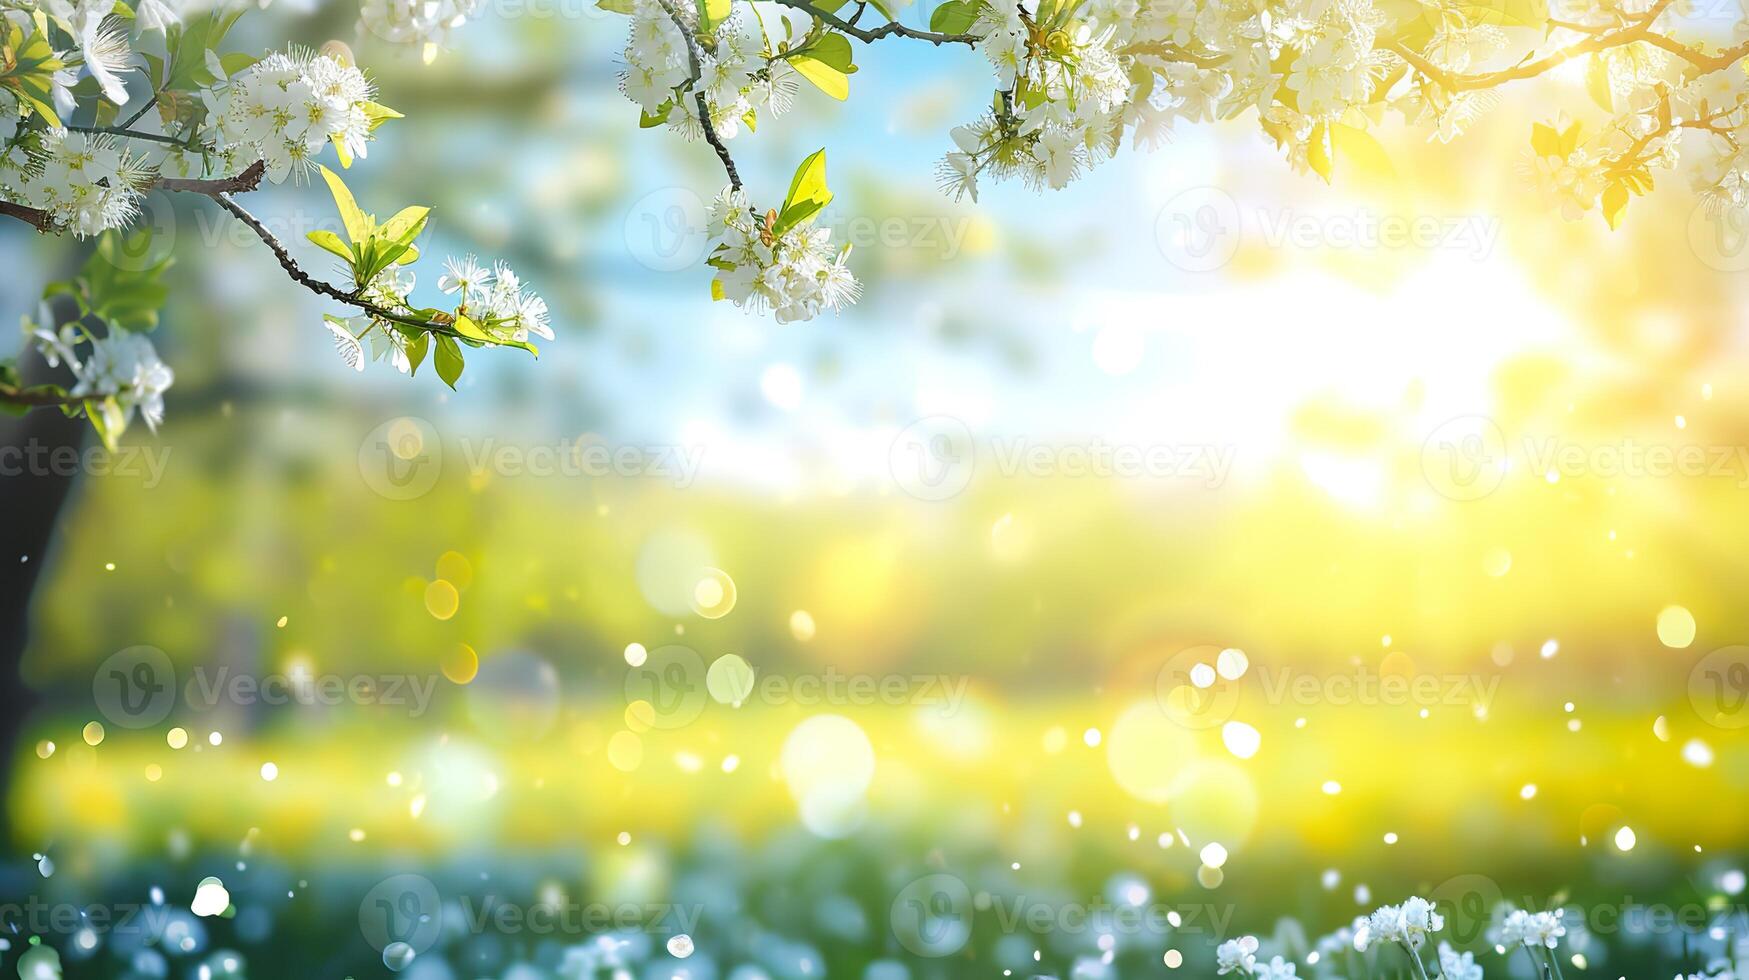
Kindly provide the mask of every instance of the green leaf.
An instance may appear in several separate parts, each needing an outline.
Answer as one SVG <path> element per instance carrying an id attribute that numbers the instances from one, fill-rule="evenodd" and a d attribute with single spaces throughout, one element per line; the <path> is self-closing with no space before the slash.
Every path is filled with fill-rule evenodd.
<path id="1" fill-rule="evenodd" d="M 84 264 L 76 281 L 76 291 L 82 310 L 127 330 L 141 331 L 153 329 L 158 323 L 158 313 L 168 298 L 168 287 L 161 278 L 174 261 L 168 254 L 153 260 L 152 234 L 149 227 L 142 227 L 126 237 L 115 231 L 106 232 L 98 239 L 96 248 Z"/>
<path id="2" fill-rule="evenodd" d="M 842 34 L 829 31 L 813 43 L 808 45 L 798 53 L 804 53 L 809 57 L 845 74 L 852 74 L 857 70 L 853 62 L 853 50 L 848 38 Z"/>
<path id="3" fill-rule="evenodd" d="M 596 7 L 611 12 L 629 15 L 635 13 L 635 0 L 597 0 Z"/>
<path id="4" fill-rule="evenodd" d="M 360 209 L 351 193 L 344 184 L 340 177 L 324 166 L 319 166 L 320 171 L 332 194 L 344 226 L 352 243 L 356 245 L 369 239 L 374 226 L 374 221 Z"/>
<path id="5" fill-rule="evenodd" d="M 86 398 L 82 404 L 87 418 L 103 444 L 111 452 L 116 451 L 120 432 L 109 424 L 104 415 L 105 406 L 114 404 L 113 396 L 100 400 Z"/>
<path id="6" fill-rule="evenodd" d="M 240 52 L 221 54 L 218 59 L 227 76 L 233 76 L 257 63 L 260 59 L 253 55 Z"/>
<path id="7" fill-rule="evenodd" d="M 436 340 L 436 349 L 434 359 L 435 366 L 441 380 L 453 390 L 464 369 L 463 356 L 455 339 L 448 335 L 437 335 Z"/>
<path id="8" fill-rule="evenodd" d="M 946 34 L 964 34 L 969 32 L 976 22 L 978 13 L 978 4 L 967 0 L 949 0 L 935 9 L 930 19 L 930 30 Z"/>
<path id="9" fill-rule="evenodd" d="M 795 70 L 828 95 L 841 101 L 848 98 L 848 75 L 857 71 L 853 61 L 853 52 L 848 38 L 837 32 L 828 32 L 816 41 L 788 55 L 788 60 Z"/>
<path id="10" fill-rule="evenodd" d="M 356 258 L 352 250 L 340 238 L 336 233 L 325 229 L 319 229 L 307 233 L 307 238 L 316 245 L 344 260 L 350 265 L 355 264 Z"/>
<path id="11" fill-rule="evenodd" d="M 423 330 L 415 330 L 407 339 L 405 351 L 410 363 L 409 376 L 416 376 L 417 370 L 423 362 L 430 348 L 430 333 Z"/>
<path id="12" fill-rule="evenodd" d="M 789 230 L 812 219 L 832 200 L 832 193 L 827 186 L 825 149 L 821 148 L 810 155 L 798 166 L 774 227 L 774 233 L 780 236 Z"/>

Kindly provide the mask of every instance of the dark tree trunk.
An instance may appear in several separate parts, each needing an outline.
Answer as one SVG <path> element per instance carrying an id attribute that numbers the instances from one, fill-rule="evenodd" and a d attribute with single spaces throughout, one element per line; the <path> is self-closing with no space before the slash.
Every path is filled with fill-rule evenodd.
<path id="1" fill-rule="evenodd" d="M 67 418 L 57 409 L 38 408 L 21 417 L 0 416 L 0 533 L 0 789 L 10 795 L 15 764 L 26 747 L 18 744 L 35 697 L 24 685 L 20 667 L 30 632 L 30 604 L 39 575 L 44 568 L 58 519 L 76 479 L 60 467 L 31 465 L 61 447 L 81 448 L 89 428 L 86 420 Z M 9 807 L 0 806 L 0 842 L 14 843 Z"/>

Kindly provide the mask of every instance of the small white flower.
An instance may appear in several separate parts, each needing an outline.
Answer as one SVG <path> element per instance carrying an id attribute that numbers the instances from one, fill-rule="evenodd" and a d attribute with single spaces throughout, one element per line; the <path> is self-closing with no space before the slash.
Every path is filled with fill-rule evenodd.
<path id="1" fill-rule="evenodd" d="M 101 5 L 88 7 L 82 4 L 81 9 L 75 20 L 78 44 L 87 70 L 98 83 L 103 95 L 118 106 L 127 104 L 129 98 L 125 85 L 119 76 L 126 71 L 132 58 L 127 32 L 118 21 L 106 20 L 107 11 L 99 12 Z"/>
<path id="2" fill-rule="evenodd" d="M 363 372 L 365 357 L 361 343 L 353 332 L 349 321 L 333 317 L 326 317 L 324 322 L 331 334 L 337 352 L 345 364 L 356 371 Z"/>
<path id="3" fill-rule="evenodd" d="M 1241 970 L 1250 973 L 1255 969 L 1255 961 L 1259 943 L 1255 937 L 1246 936 L 1222 943 L 1217 947 L 1216 954 L 1218 973 L 1223 974 Z"/>
<path id="4" fill-rule="evenodd" d="M 445 273 L 439 277 L 438 284 L 440 290 L 447 295 L 462 290 L 476 293 L 490 285 L 490 275 L 477 261 L 474 255 L 470 254 L 459 260 L 452 256 L 445 261 Z"/>
<path id="5" fill-rule="evenodd" d="M 1280 955 L 1272 957 L 1269 963 L 1261 964 L 1256 968 L 1255 977 L 1259 980 L 1298 980 L 1295 964 L 1284 960 Z"/>
<path id="6" fill-rule="evenodd" d="M 76 374 L 80 369 L 80 363 L 74 349 L 80 340 L 76 323 L 63 323 L 58 330 L 53 327 L 53 315 L 46 303 L 39 306 L 38 321 L 34 323 L 27 317 L 24 324 L 47 365 L 51 368 L 57 367 L 64 361 Z"/>
<path id="7" fill-rule="evenodd" d="M 78 381 L 70 393 L 76 396 L 113 396 L 117 405 L 113 411 L 106 409 L 106 420 L 118 430 L 124 428 L 136 407 L 153 431 L 162 420 L 164 409 L 163 394 L 174 382 L 173 372 L 159 358 L 151 342 L 145 336 L 117 330 L 92 342 L 90 354 L 76 375 Z"/>
<path id="8" fill-rule="evenodd" d="M 1446 980 L 1483 980 L 1483 969 L 1474 962 L 1474 955 L 1468 951 L 1460 953 L 1443 941 L 1439 944 L 1438 951 L 1440 970 Z"/>

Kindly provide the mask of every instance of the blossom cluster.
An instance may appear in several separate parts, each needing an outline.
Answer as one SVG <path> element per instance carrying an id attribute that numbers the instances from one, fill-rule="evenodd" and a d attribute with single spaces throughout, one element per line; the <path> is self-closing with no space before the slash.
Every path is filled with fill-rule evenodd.
<path id="1" fill-rule="evenodd" d="M 743 309 L 757 313 L 772 311 L 779 323 L 813 319 L 824 309 L 836 311 L 855 301 L 862 288 L 848 267 L 849 246 L 835 251 L 829 246 L 830 230 L 804 224 L 779 231 L 775 211 L 759 217 L 743 191 L 726 189 L 712 206 L 711 230 L 718 244 L 710 261 L 719 271 L 715 282 L 723 297 Z"/>
<path id="2" fill-rule="evenodd" d="M 952 132 L 956 147 L 937 168 L 945 191 L 976 197 L 979 177 L 1019 178 L 1031 186 L 1059 188 L 1115 154 L 1127 132 L 1135 146 L 1159 146 L 1177 119 L 1192 123 L 1236 116 L 1248 108 L 1257 108 L 1266 130 L 1289 149 L 1289 158 L 1299 170 L 1311 166 L 1317 127 L 1339 120 L 1349 108 L 1369 101 L 1395 57 L 1374 47 L 1383 17 L 1370 0 L 1297 0 L 1267 5 L 1202 3 L 1197 0 L 1101 0 L 1053 6 L 1019 0 L 983 1 L 973 32 L 996 77 L 997 104 L 981 118 Z"/>
<path id="3" fill-rule="evenodd" d="M 119 433 L 129 424 L 136 410 L 154 432 L 164 417 L 164 394 L 174 382 L 174 373 L 159 357 L 151 341 L 142 334 L 111 327 L 106 336 L 97 336 L 79 322 L 69 322 L 56 327 L 50 313 L 45 307 L 36 322 L 26 317 L 22 326 L 51 369 L 65 363 L 76 379 L 68 394 L 101 404 L 102 423 L 109 432 Z"/>
<path id="4" fill-rule="evenodd" d="M 1514 909 L 1507 913 L 1500 929 L 1500 942 L 1509 948 L 1521 945 L 1555 949 L 1560 938 L 1567 934 L 1563 921 L 1564 910 L 1545 911 L 1532 913 L 1522 909 Z"/>
<path id="5" fill-rule="evenodd" d="M 522 283 L 520 276 L 502 261 L 487 269 L 471 254 L 460 259 L 449 257 L 437 285 L 443 293 L 458 297 L 454 316 L 466 316 L 494 340 L 523 343 L 532 335 L 548 340 L 554 339 L 547 302 Z M 366 361 L 388 361 L 399 373 L 411 373 L 413 366 L 405 333 L 370 315 L 349 318 L 329 317 L 326 322 L 338 351 L 347 365 L 361 372 Z M 417 282 L 414 271 L 401 265 L 391 265 L 370 282 L 361 295 L 364 300 L 398 315 L 416 318 L 420 316 L 408 300 Z M 364 353 L 364 340 L 370 343 L 369 356 Z"/>
<path id="6" fill-rule="evenodd" d="M 1374 911 L 1367 919 L 1366 926 L 1357 939 L 1357 947 L 1363 949 L 1375 943 L 1399 943 L 1414 951 L 1427 941 L 1428 935 L 1444 928 L 1443 917 L 1428 900 L 1412 895 L 1400 905 L 1385 905 Z"/>
<path id="7" fill-rule="evenodd" d="M 139 156 L 111 135 L 38 128 L 21 129 L 16 118 L 0 120 L 0 197 L 44 211 L 57 226 L 69 229 L 81 238 L 128 225 L 138 213 L 140 196 L 156 175 Z"/>
<path id="8" fill-rule="evenodd" d="M 1277 954 L 1267 962 L 1259 963 L 1257 957 L 1259 942 L 1254 936 L 1244 936 L 1220 944 L 1216 951 L 1217 974 L 1223 975 L 1234 973 L 1258 980 L 1297 980 L 1297 966 Z"/>
<path id="9" fill-rule="evenodd" d="M 1124 40 L 1118 24 L 1092 19 L 1046 32 L 1039 29 L 1019 0 L 994 0 L 983 5 L 973 32 L 982 35 L 979 47 L 989 61 L 1009 108 L 988 113 L 970 125 L 956 128 L 952 134 L 959 149 L 945 158 L 938 169 L 944 188 L 957 197 L 964 193 L 976 199 L 978 174 L 987 173 L 999 179 L 1017 176 L 1030 186 L 1058 189 L 1117 152 L 1131 89 L 1118 49 Z"/>
<path id="10" fill-rule="evenodd" d="M 673 19 L 678 15 L 691 31 L 696 28 L 696 4 L 674 3 L 672 16 L 659 0 L 636 0 L 631 12 L 631 23 L 624 58 L 626 65 L 620 79 L 621 90 L 648 118 L 664 118 L 667 126 L 689 141 L 703 136 L 703 126 L 693 103 L 692 92 L 703 94 L 712 128 L 720 139 L 730 140 L 749 128 L 760 108 L 779 116 L 792 106 L 799 87 L 798 74 L 783 60 L 768 62 L 761 55 L 760 43 L 744 28 L 745 19 L 737 13 L 713 29 L 713 47 L 698 52 L 698 81 L 693 83 L 692 57 L 686 37 Z"/>
<path id="11" fill-rule="evenodd" d="M 268 179 L 282 183 L 288 175 L 300 180 L 307 177 L 324 145 L 332 141 L 345 158 L 365 156 L 370 135 L 373 87 L 362 71 L 331 56 L 294 48 L 284 53 L 276 52 L 242 71 L 225 85 L 203 92 L 223 143 L 220 149 L 234 172 L 258 159 L 264 162 Z"/>
<path id="12" fill-rule="evenodd" d="M 468 316 L 494 337 L 525 343 L 531 333 L 549 341 L 555 336 L 549 324 L 549 310 L 546 301 L 523 285 L 519 276 L 505 262 L 499 261 L 489 270 L 470 254 L 459 260 L 453 257 L 446 260 L 445 272 L 439 279 L 438 286 L 443 293 L 458 296 L 457 312 Z"/>

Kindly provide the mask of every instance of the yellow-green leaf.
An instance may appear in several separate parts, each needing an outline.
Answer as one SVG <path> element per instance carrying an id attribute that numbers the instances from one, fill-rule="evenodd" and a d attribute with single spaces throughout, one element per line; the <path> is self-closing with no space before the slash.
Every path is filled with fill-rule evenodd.
<path id="1" fill-rule="evenodd" d="M 464 337 L 471 339 L 489 343 L 493 340 L 478 324 L 466 315 L 457 315 L 454 324 L 457 333 Z"/>
<path id="2" fill-rule="evenodd" d="M 798 166 L 774 227 L 774 233 L 781 235 L 790 229 L 813 218 L 832 200 L 832 193 L 827 186 L 825 149 L 823 148 L 812 153 Z"/>
<path id="3" fill-rule="evenodd" d="M 1629 192 L 1624 184 L 1618 182 L 1608 185 L 1602 196 L 1602 212 L 1607 223 L 1612 230 L 1617 229 L 1621 217 L 1629 200 Z"/>
<path id="4" fill-rule="evenodd" d="M 380 227 L 381 234 L 389 240 L 407 244 L 421 232 L 431 208 L 423 206 L 410 206 L 398 212 Z"/>
<path id="5" fill-rule="evenodd" d="M 1308 149 L 1308 162 L 1311 168 L 1327 182 L 1331 180 L 1334 164 L 1330 142 L 1329 125 L 1320 123 L 1316 126 L 1311 134 Z"/>
<path id="6" fill-rule="evenodd" d="M 698 0 L 698 7 L 700 15 L 702 30 L 708 31 L 727 20 L 731 13 L 732 7 L 731 0 Z"/>
<path id="7" fill-rule="evenodd" d="M 797 72 L 827 95 L 842 102 L 848 98 L 848 78 L 842 71 L 815 59 L 806 54 L 790 55 L 789 62 Z"/>
<path id="8" fill-rule="evenodd" d="M 101 400 L 86 398 L 83 403 L 85 414 L 90 423 L 104 445 L 111 453 L 116 451 L 120 431 L 109 423 L 109 419 L 105 414 L 105 410 L 115 408 L 115 402 L 112 395 Z"/>
<path id="9" fill-rule="evenodd" d="M 352 251 L 339 237 L 336 233 L 325 229 L 320 229 L 307 233 L 307 237 L 311 242 L 351 264 L 356 260 Z"/>
<path id="10" fill-rule="evenodd" d="M 353 196 L 339 177 L 323 165 L 319 169 L 333 196 L 341 218 L 350 239 L 355 244 L 364 241 L 370 237 L 375 222 L 359 208 Z"/>

